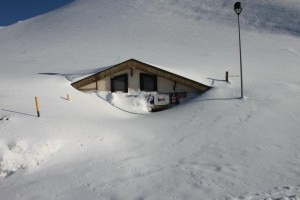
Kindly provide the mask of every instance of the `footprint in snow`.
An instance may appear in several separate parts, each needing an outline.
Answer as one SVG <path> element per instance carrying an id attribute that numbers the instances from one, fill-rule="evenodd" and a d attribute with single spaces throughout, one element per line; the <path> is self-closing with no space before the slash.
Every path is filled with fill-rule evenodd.
<path id="1" fill-rule="evenodd" d="M 9 150 L 14 153 L 20 154 L 24 152 L 23 148 L 19 145 L 15 143 L 11 143 L 13 144 L 9 144 L 8 147 Z"/>
<path id="2" fill-rule="evenodd" d="M 0 121 L 8 121 L 9 119 L 9 117 L 5 116 L 1 117 L 0 116 Z"/>

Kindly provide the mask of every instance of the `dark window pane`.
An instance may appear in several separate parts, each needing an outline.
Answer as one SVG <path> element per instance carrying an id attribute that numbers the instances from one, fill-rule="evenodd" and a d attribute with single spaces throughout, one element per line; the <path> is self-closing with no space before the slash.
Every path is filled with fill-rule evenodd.
<path id="1" fill-rule="evenodd" d="M 122 79 L 117 80 L 119 79 L 114 80 L 115 91 L 123 91 L 125 87 L 125 81 L 123 77 Z"/>
<path id="2" fill-rule="evenodd" d="M 141 73 L 143 74 L 140 74 L 140 82 L 141 90 L 144 91 L 156 91 L 157 89 L 157 79 L 155 75 L 145 74 Z"/>
<path id="3" fill-rule="evenodd" d="M 128 77 L 126 73 L 125 75 L 121 75 L 113 78 L 111 80 L 111 90 L 112 92 L 119 91 L 127 92 L 128 90 Z"/>

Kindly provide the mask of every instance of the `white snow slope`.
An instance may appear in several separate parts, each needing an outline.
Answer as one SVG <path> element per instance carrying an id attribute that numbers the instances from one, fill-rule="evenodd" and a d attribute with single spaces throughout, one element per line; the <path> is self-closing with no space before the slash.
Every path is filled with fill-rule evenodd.
<path id="1" fill-rule="evenodd" d="M 240 99 L 239 62 L 237 17 L 232 8 L 234 1 L 220 0 L 183 0 L 148 1 L 144 0 L 78 0 L 53 12 L 11 26 L 0 28 L 0 199 L 194 199 L 300 199 L 300 78 L 299 0 L 278 1 L 256 0 L 243 2 L 244 9 L 241 15 L 241 25 L 245 99 Z M 224 79 L 225 71 L 229 70 L 231 85 L 215 80 L 213 89 L 185 103 L 166 111 L 140 115 L 125 112 L 114 107 L 95 94 L 86 94 L 71 88 L 70 81 L 108 66 L 121 62 L 130 58 L 167 67 L 175 72 L 196 80 Z M 34 96 L 39 96 L 41 118 L 36 117 Z M 70 102 L 65 100 L 67 93 L 72 98 Z"/>

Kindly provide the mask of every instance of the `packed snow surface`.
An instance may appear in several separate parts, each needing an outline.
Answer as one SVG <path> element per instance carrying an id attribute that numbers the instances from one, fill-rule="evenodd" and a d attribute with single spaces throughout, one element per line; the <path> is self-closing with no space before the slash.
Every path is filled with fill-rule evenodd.
<path id="1" fill-rule="evenodd" d="M 300 199 L 300 84 L 299 77 L 300 71 L 299 2 L 295 0 L 273 1 L 264 0 L 242 1 L 241 28 L 245 99 L 240 99 L 239 54 L 238 43 L 237 17 L 232 8 L 235 1 L 219 0 L 183 1 L 173 0 L 157 1 L 135 0 L 76 0 L 70 4 L 47 14 L 0 29 L 0 190 L 0 199 L 194 199 L 272 199 Z M 166 111 L 151 113 L 146 111 L 147 107 L 141 99 L 125 102 L 120 94 L 83 93 L 73 88 L 70 82 L 131 58 L 167 67 L 172 71 L 194 80 L 206 80 L 214 88 Z M 34 96 L 38 96 L 41 118 L 36 117 Z M 225 71 L 229 71 L 230 83 L 224 82 Z M 128 113 L 116 105 L 132 109 Z M 139 114 L 133 109 L 144 110 L 146 114 Z"/>

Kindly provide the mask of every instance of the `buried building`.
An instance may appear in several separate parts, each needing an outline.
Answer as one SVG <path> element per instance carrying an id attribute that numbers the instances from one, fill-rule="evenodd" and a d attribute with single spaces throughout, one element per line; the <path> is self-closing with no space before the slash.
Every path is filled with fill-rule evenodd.
<path id="1" fill-rule="evenodd" d="M 146 63 L 144 63 L 134 59 L 131 59 L 124 62 L 112 66 L 92 75 L 72 83 L 73 87 L 81 91 L 87 92 L 92 91 L 107 91 L 112 93 L 119 92 L 127 93 L 131 96 L 140 92 L 146 92 L 147 96 L 147 100 L 150 105 L 152 110 L 166 109 L 173 104 L 178 104 L 182 98 L 186 98 L 188 94 L 197 93 L 202 93 L 210 89 L 211 87 L 184 77 L 159 68 Z"/>

